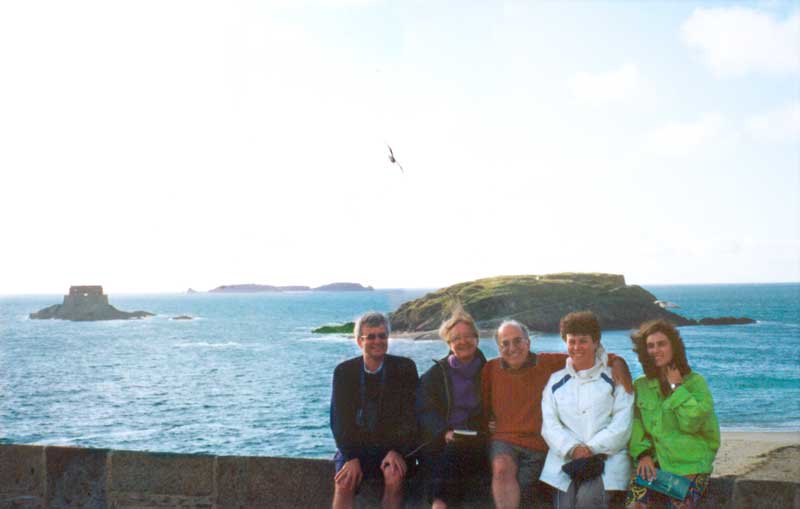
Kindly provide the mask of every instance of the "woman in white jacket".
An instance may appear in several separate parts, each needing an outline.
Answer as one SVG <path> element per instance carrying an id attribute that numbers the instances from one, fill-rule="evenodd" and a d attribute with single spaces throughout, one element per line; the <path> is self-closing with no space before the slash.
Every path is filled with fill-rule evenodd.
<path id="1" fill-rule="evenodd" d="M 635 398 L 621 387 L 614 387 L 607 356 L 600 342 L 601 331 L 596 316 L 588 311 L 567 314 L 560 322 L 561 335 L 566 343 L 569 357 L 565 368 L 553 374 L 543 392 L 542 405 L 543 420 L 542 435 L 550 447 L 540 479 L 558 490 L 554 503 L 556 508 L 597 508 L 608 507 L 614 491 L 626 490 L 630 478 L 631 468 L 627 447 L 632 427 L 632 408 Z M 579 482 L 574 481 L 561 469 L 564 464 L 575 459 L 588 458 L 595 455 L 605 457 L 604 471 L 601 476 Z"/>

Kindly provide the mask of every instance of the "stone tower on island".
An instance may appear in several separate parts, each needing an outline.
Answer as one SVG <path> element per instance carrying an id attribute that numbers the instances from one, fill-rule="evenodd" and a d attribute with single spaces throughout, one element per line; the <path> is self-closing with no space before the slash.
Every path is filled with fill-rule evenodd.
<path id="1" fill-rule="evenodd" d="M 62 304 L 53 305 L 29 315 L 30 319 L 60 319 L 76 321 L 86 321 L 107 320 L 140 318 L 154 315 L 146 311 L 124 312 L 109 304 L 108 296 L 104 294 L 102 286 L 98 285 L 89 285 L 87 286 L 71 286 L 68 294 L 64 295 Z"/>
<path id="2" fill-rule="evenodd" d="M 64 295 L 63 306 L 99 305 L 109 305 L 108 296 L 103 293 L 103 289 L 101 285 L 88 285 L 86 286 L 71 286 L 68 295 Z"/>

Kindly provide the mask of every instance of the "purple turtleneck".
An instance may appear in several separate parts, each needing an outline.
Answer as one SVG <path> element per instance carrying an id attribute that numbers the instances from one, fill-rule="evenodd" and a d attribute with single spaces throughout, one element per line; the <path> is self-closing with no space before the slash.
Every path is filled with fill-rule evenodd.
<path id="1" fill-rule="evenodd" d="M 474 414 L 479 406 L 477 379 L 481 366 L 480 358 L 476 355 L 468 364 L 462 364 L 452 353 L 447 360 L 450 367 L 453 401 L 448 424 L 451 429 L 465 428 L 470 415 Z"/>

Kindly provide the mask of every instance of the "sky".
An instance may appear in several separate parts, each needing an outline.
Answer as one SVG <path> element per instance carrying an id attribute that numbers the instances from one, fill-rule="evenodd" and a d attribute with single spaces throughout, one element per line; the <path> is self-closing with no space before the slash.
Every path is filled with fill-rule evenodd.
<path id="1" fill-rule="evenodd" d="M 437 288 L 482 277 L 569 271 L 623 273 L 629 285 L 800 281 L 800 2 L 532 2 L 330 0 L 282 1 L 34 1 L 0 3 L 0 294 L 65 293 L 72 284 L 102 284 L 107 293 L 177 292 L 240 283 L 318 285 L 345 280 L 378 287 Z M 388 161 L 388 143 L 404 171 Z"/>

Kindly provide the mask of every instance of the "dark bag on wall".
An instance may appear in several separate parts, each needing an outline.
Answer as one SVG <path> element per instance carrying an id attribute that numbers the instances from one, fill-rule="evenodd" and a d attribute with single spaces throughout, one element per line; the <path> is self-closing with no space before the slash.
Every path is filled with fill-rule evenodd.
<path id="1" fill-rule="evenodd" d="M 602 454 L 597 454 L 586 458 L 576 459 L 562 465 L 562 471 L 566 473 L 572 480 L 579 483 L 583 481 L 595 478 L 603 474 L 604 470 L 606 455 Z"/>

